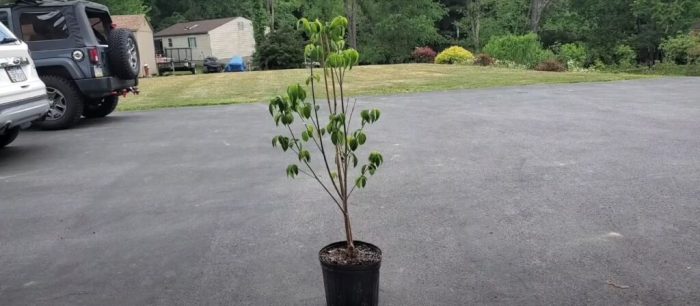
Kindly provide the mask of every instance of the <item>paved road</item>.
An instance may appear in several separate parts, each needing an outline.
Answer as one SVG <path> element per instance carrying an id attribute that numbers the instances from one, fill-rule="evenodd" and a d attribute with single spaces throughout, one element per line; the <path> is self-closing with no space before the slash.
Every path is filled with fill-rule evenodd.
<path id="1" fill-rule="evenodd" d="M 528 305 L 675 305 L 700 303 L 700 78 L 673 79 L 464 91 L 360 99 L 362 106 L 372 105 L 383 109 L 382 134 L 371 129 L 369 145 L 384 152 L 387 164 L 354 201 L 356 237 L 379 244 L 385 252 L 380 297 L 384 305 L 456 305 L 479 304 Z M 320 267 L 315 254 L 324 244 L 342 239 L 341 218 L 313 182 L 305 178 L 290 183 L 283 173 L 289 161 L 269 146 L 275 130 L 263 104 L 126 113 L 103 120 L 85 122 L 75 130 L 55 132 L 28 131 L 11 147 L 0 153 L 0 305 L 323 305 Z"/>

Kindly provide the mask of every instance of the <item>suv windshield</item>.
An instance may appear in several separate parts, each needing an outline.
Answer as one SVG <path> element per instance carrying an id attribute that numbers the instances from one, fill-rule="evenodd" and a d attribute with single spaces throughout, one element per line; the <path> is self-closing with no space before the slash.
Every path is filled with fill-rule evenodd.
<path id="1" fill-rule="evenodd" d="M 0 24 L 0 43 L 12 42 L 16 41 L 16 39 L 14 35 L 1 23 Z"/>

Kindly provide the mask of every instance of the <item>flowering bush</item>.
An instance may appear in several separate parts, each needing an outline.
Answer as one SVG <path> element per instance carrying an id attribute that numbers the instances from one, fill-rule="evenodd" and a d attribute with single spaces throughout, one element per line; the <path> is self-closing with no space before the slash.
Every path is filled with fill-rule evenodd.
<path id="1" fill-rule="evenodd" d="M 437 54 L 438 53 L 431 48 L 429 47 L 416 47 L 412 54 L 412 57 L 416 63 L 433 63 Z"/>
<path id="2" fill-rule="evenodd" d="M 453 46 L 447 49 L 446 49 L 436 56 L 435 61 L 436 64 L 468 64 L 473 63 L 474 59 L 474 55 L 469 51 L 461 47 L 457 46 Z"/>

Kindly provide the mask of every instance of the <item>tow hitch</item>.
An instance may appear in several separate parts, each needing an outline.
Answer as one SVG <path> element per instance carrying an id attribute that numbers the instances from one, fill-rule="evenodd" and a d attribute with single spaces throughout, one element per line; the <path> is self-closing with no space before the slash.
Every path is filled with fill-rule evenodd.
<path id="1" fill-rule="evenodd" d="M 129 94 L 127 93 L 132 93 L 135 95 L 139 95 L 140 91 L 139 91 L 138 87 L 128 87 L 128 88 L 120 90 L 121 91 L 114 91 L 112 94 L 116 96 L 116 95 L 120 95 L 124 97 L 125 97 Z"/>

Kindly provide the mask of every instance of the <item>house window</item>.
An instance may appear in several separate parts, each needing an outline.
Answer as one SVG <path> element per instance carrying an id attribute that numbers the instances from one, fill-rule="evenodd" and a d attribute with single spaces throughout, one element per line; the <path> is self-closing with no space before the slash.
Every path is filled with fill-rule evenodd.
<path id="1" fill-rule="evenodd" d="M 188 44 L 189 48 L 197 48 L 197 42 L 195 37 L 189 37 L 188 40 Z"/>
<path id="2" fill-rule="evenodd" d="M 25 41 L 44 41 L 49 40 L 64 39 L 69 37 L 69 33 L 67 29 L 66 20 L 62 13 L 57 10 L 53 11 L 38 13 L 23 13 L 20 18 L 20 22 L 22 30 L 22 36 Z"/>
<path id="3" fill-rule="evenodd" d="M 243 22 L 238 22 L 238 29 L 239 31 L 243 31 L 245 28 L 245 23 Z"/>
<path id="4" fill-rule="evenodd" d="M 173 43 L 171 38 L 168 38 L 168 47 L 172 47 L 171 48 L 173 47 Z"/>

